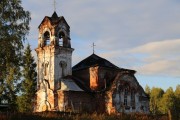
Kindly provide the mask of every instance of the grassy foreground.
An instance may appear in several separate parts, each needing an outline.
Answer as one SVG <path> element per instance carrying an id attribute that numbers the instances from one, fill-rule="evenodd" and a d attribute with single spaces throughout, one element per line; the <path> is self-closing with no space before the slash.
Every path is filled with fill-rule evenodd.
<path id="1" fill-rule="evenodd" d="M 52 112 L 34 113 L 23 113 L 8 112 L 4 113 L 0 113 L 0 120 L 168 120 L 168 117 L 164 115 L 165 116 L 154 116 L 150 115 L 136 114 L 123 114 L 113 115 L 99 114 L 95 113 L 91 114 L 73 114 L 67 113 Z"/>

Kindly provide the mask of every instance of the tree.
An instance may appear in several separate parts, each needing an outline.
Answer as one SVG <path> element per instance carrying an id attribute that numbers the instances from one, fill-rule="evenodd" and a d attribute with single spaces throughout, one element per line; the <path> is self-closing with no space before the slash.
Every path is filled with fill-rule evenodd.
<path id="1" fill-rule="evenodd" d="M 150 96 L 151 90 L 149 86 L 147 84 L 145 87 L 145 93 Z"/>
<path id="2" fill-rule="evenodd" d="M 173 109 L 175 109 L 174 114 L 176 115 L 176 119 L 179 120 L 180 118 L 180 85 L 178 85 L 177 84 L 176 89 L 174 93 L 175 97 L 175 105 L 174 103 L 175 108 Z"/>
<path id="3" fill-rule="evenodd" d="M 163 95 L 161 102 L 162 106 L 161 104 L 162 111 L 164 114 L 168 112 L 168 110 L 172 110 L 174 106 L 175 101 L 175 97 L 172 87 L 169 87 Z"/>
<path id="4" fill-rule="evenodd" d="M 164 94 L 161 101 L 161 109 L 162 113 L 167 114 L 169 115 L 169 119 L 172 119 L 174 115 L 173 116 L 175 104 L 175 97 L 172 87 L 169 87 Z"/>
<path id="5" fill-rule="evenodd" d="M 27 48 L 25 50 L 23 58 L 23 69 L 22 73 L 23 77 L 21 84 L 21 90 L 22 94 L 18 99 L 18 105 L 19 111 L 24 112 L 32 111 L 33 109 L 32 110 L 33 104 L 33 100 L 35 96 L 36 88 L 36 81 L 37 77 L 35 76 L 37 76 L 36 69 L 36 62 L 35 64 L 34 59 L 31 53 L 30 45 L 28 44 Z"/>
<path id="6" fill-rule="evenodd" d="M 159 88 L 157 88 L 153 87 L 151 91 L 150 98 L 150 111 L 154 114 L 159 114 L 161 112 L 160 109 L 160 101 L 164 93 L 163 89 Z"/>
<path id="7" fill-rule="evenodd" d="M 23 48 L 23 41 L 25 40 L 25 36 L 27 35 L 29 30 L 30 14 L 27 10 L 26 12 L 21 5 L 21 0 L 0 0 L 0 104 L 4 102 L 5 102 L 13 106 L 15 105 L 16 98 L 16 94 L 19 92 L 18 87 L 20 80 L 20 75 L 21 77 L 20 71 L 21 59 L 21 55 L 22 55 L 21 51 Z"/>

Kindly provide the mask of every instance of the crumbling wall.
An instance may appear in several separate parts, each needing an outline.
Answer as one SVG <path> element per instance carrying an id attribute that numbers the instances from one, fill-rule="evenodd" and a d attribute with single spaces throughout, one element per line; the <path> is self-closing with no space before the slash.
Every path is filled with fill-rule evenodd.
<path id="1" fill-rule="evenodd" d="M 105 67 L 99 67 L 98 79 L 98 83 L 99 87 L 100 90 L 105 89 L 108 87 L 110 86 L 108 85 L 111 85 L 113 81 L 114 80 L 116 75 L 117 75 L 118 71 L 118 70 Z"/>
<path id="2" fill-rule="evenodd" d="M 77 70 L 79 71 L 73 71 L 73 76 L 74 76 L 80 79 L 81 80 L 83 81 L 81 82 L 84 82 L 86 86 L 90 86 L 90 75 L 88 67 L 87 69 Z"/>
<path id="3" fill-rule="evenodd" d="M 93 100 L 95 100 L 93 95 L 85 92 L 68 91 L 59 91 L 58 93 L 58 97 L 59 101 L 58 102 L 59 106 L 59 110 L 61 111 L 70 112 L 74 112 L 78 113 L 85 112 L 91 112 L 95 111 L 95 107 L 96 107 L 94 103 L 95 101 Z"/>
<path id="4" fill-rule="evenodd" d="M 101 91 L 106 89 L 107 86 L 111 84 L 115 77 L 118 72 L 117 70 L 112 69 L 103 67 L 95 66 L 94 67 L 90 67 L 89 69 L 90 77 L 90 87 L 92 90 Z"/>
<path id="5" fill-rule="evenodd" d="M 98 66 L 94 67 L 90 67 L 89 69 L 90 77 L 90 88 L 93 90 L 98 90 L 99 86 L 99 80 L 98 75 L 99 71 L 98 67 L 99 68 Z"/>
<path id="6" fill-rule="evenodd" d="M 143 93 L 143 88 L 142 90 L 138 83 L 137 85 L 135 78 L 134 80 L 131 74 L 126 74 L 126 77 L 122 77 L 125 75 L 119 73 L 113 82 L 112 86 L 111 87 L 106 93 L 106 112 L 110 114 L 114 113 L 123 112 L 128 113 L 137 112 L 148 113 L 148 104 L 149 100 L 148 100 L 146 95 L 144 94 Z M 142 100 L 140 99 L 138 98 L 142 98 Z"/>

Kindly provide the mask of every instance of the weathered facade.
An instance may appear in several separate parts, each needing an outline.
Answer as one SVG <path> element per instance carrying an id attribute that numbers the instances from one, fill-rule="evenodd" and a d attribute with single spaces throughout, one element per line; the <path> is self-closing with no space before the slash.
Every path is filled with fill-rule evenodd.
<path id="1" fill-rule="evenodd" d="M 105 108 L 99 111 L 101 112 L 106 112 L 110 114 L 112 113 L 123 112 L 128 113 L 132 112 L 136 112 L 149 113 L 149 99 L 147 95 L 145 93 L 143 89 L 139 84 L 134 75 L 137 71 L 126 69 L 120 68 L 116 66 L 110 62 L 94 54 L 92 54 L 92 55 L 82 61 L 73 67 L 73 76 L 80 79 L 82 84 L 88 86 L 86 87 L 90 89 L 90 92 L 93 92 L 96 96 L 94 101 L 99 101 L 98 105 L 99 103 L 103 104 L 104 105 L 97 107 L 99 108 L 103 108 L 101 107 Z"/>
<path id="2" fill-rule="evenodd" d="M 37 65 L 38 63 L 38 74 L 36 99 L 35 112 L 48 111 L 54 111 L 91 112 L 99 112 L 103 113 L 106 112 L 110 114 L 113 113 L 124 112 L 128 113 L 132 112 L 136 112 L 149 113 L 149 98 L 145 93 L 143 89 L 139 84 L 134 75 L 136 71 L 127 69 L 120 68 L 116 66 L 107 60 L 98 56 L 95 54 L 93 54 L 88 57 L 80 62 L 72 68 L 72 53 L 74 49 L 71 46 L 70 32 L 70 28 L 66 21 L 63 17 L 58 17 L 55 11 L 51 17 L 45 17 L 39 26 L 39 30 L 38 47 L 36 50 L 38 58 Z"/>

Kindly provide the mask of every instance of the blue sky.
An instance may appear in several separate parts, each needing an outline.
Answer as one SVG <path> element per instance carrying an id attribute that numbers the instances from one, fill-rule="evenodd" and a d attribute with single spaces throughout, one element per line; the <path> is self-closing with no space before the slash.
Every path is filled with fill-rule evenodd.
<path id="1" fill-rule="evenodd" d="M 144 88 L 146 84 L 152 87 L 160 87 L 164 89 L 171 87 L 175 88 L 180 82 L 180 11 L 180 2 L 176 0 L 135 0 L 85 0 L 56 0 L 56 11 L 59 16 L 64 16 L 71 28 L 71 42 L 72 46 L 75 50 L 73 53 L 73 66 L 81 60 L 92 54 L 92 43 L 96 43 L 95 52 L 96 54 L 107 59 L 118 66 L 124 68 L 133 69 L 137 71 L 136 76 L 139 82 Z M 30 25 L 31 29 L 27 39 L 33 49 L 37 48 L 38 26 L 45 16 L 51 16 L 54 11 L 53 4 L 53 0 L 22 0 L 22 4 L 25 9 L 30 11 L 32 20 Z M 36 57 L 35 50 L 32 54 Z"/>

